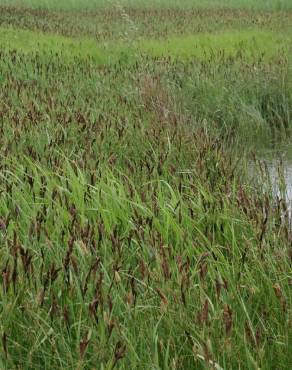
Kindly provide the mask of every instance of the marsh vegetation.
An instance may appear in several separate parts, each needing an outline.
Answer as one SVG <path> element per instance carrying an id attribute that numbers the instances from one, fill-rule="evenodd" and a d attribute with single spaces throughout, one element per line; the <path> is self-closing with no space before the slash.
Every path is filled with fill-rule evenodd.
<path id="1" fill-rule="evenodd" d="M 282 171 L 290 158 L 292 99 L 291 63 L 292 17 L 290 1 L 200 1 L 161 2 L 125 1 L 32 1 L 0 0 L 0 334 L 0 368 L 7 369 L 291 369 L 292 235 L 289 196 Z"/>

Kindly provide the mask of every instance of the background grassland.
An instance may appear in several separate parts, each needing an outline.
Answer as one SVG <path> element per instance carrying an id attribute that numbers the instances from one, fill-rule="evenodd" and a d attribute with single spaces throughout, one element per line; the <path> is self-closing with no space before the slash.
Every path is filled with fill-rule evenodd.
<path id="1" fill-rule="evenodd" d="M 109 7 L 117 5 L 130 7 L 155 8 L 216 8 L 220 7 L 265 10 L 291 10 L 292 6 L 290 0 L 260 0 L 256 1 L 252 0 L 181 0 L 151 0 L 147 1 L 143 0 L 65 0 L 59 0 L 61 1 L 53 0 L 1 0 L 0 4 L 12 6 L 14 5 L 38 8 L 57 9 L 69 10 L 74 9 L 91 9 L 89 10 L 97 9 L 101 7 Z"/>
<path id="2" fill-rule="evenodd" d="M 290 12 L 250 11 L 249 6 L 260 8 L 264 2 L 228 2 L 229 9 L 197 9 L 197 2 L 149 2 L 125 8 L 109 5 L 101 10 L 101 2 L 22 2 L 23 7 L 0 0 L 0 184 L 0 368 L 7 369 L 260 369 L 290 369 L 292 340 L 291 209 L 286 194 L 281 165 L 278 170 L 281 181 L 276 196 L 267 165 L 256 159 L 256 154 L 267 148 L 277 148 L 291 140 L 292 93 Z M 265 2 L 265 9 L 276 10 L 276 2 Z M 231 9 L 232 4 L 246 10 Z"/>

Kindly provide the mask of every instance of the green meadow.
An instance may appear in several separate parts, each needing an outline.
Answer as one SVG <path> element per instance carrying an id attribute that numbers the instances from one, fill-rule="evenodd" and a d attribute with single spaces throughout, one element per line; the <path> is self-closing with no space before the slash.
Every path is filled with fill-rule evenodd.
<path id="1" fill-rule="evenodd" d="M 150 0 L 58 0 L 0 0 L 0 365 L 0 369 L 217 369 L 290 369 L 292 362 L 292 278 L 291 177 L 285 175 L 291 170 L 292 97 L 292 6 L 290 1 L 220 0 Z"/>
<path id="2" fill-rule="evenodd" d="M 90 58 L 100 65 L 114 64 L 123 58 L 128 58 L 129 62 L 139 61 L 141 54 L 145 54 L 152 57 L 165 57 L 169 56 L 185 61 L 192 59 L 203 61 L 211 58 L 223 52 L 226 57 L 233 57 L 242 54 L 246 58 L 252 60 L 257 57 L 261 56 L 268 61 L 281 53 L 287 53 L 290 49 L 292 45 L 290 35 L 284 34 L 275 34 L 267 31 L 259 32 L 255 30 L 250 30 L 239 32 L 223 32 L 219 34 L 209 34 L 205 33 L 198 35 L 175 36 L 165 39 L 141 39 L 137 41 L 130 42 L 116 41 L 110 41 L 103 45 L 99 45 L 96 40 L 88 38 L 71 38 L 53 34 L 47 34 L 34 31 L 22 30 L 10 28 L 0 28 L 1 44 L 3 49 L 9 50 L 15 49 L 27 54 L 36 51 L 39 53 L 45 53 L 48 51 L 54 53 L 60 53 L 69 60 L 74 57 L 81 59 L 85 59 Z"/>

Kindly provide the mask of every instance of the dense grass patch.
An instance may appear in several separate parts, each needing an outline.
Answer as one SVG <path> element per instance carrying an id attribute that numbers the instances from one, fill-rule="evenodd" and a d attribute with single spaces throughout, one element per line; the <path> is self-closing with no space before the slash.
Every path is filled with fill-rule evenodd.
<path id="1" fill-rule="evenodd" d="M 26 53 L 31 53 L 37 51 L 40 55 L 44 54 L 46 55 L 61 54 L 69 62 L 72 58 L 83 59 L 91 58 L 97 65 L 104 65 L 113 63 L 124 58 L 128 59 L 134 51 L 128 46 L 121 43 L 119 45 L 112 43 L 109 45 L 103 45 L 99 44 L 93 39 L 76 39 L 68 38 L 55 34 L 43 34 L 39 32 L 35 32 L 24 30 L 16 30 L 12 28 L 0 28 L 1 45 L 3 49 L 10 50 L 14 49 Z"/>
<path id="2" fill-rule="evenodd" d="M 180 58 L 188 58 L 192 57 L 204 60 L 215 60 L 217 55 L 221 53 L 226 57 L 231 57 L 240 58 L 240 56 L 254 58 L 261 55 L 264 59 L 286 52 L 286 54 L 290 51 L 292 39 L 287 35 L 276 34 L 271 32 L 262 32 L 254 30 L 247 31 L 232 31 L 215 34 L 203 34 L 179 37 L 163 40 L 146 40 L 141 47 L 149 51 L 152 55 L 161 56 L 165 56 L 169 55 Z"/>
<path id="3" fill-rule="evenodd" d="M 23 29 L 45 33 L 53 33 L 68 37 L 83 38 L 93 38 L 99 42 L 107 42 L 111 40 L 119 41 L 143 39 L 161 39 L 213 33 L 236 32 L 258 30 L 269 33 L 284 34 L 285 38 L 291 34 L 292 12 L 256 12 L 244 9 L 202 9 L 194 8 L 190 9 L 182 8 L 178 9 L 166 8 L 157 9 L 153 8 L 125 8 L 117 6 L 102 8 L 97 11 L 78 11 L 74 10 L 66 11 L 57 11 L 53 9 L 36 9 L 7 6 L 0 6 L 0 25 L 4 28 L 12 26 L 17 29 Z"/>
<path id="4" fill-rule="evenodd" d="M 1 189 L 2 299 L 1 324 L 3 366 L 15 368 L 27 363 L 27 368 L 68 368 L 100 366 L 108 369 L 117 364 L 122 367 L 204 368 L 211 361 L 222 367 L 284 367 L 289 355 L 289 336 L 287 331 L 291 302 L 289 249 L 290 231 L 288 221 L 279 210 L 285 206 L 244 181 L 244 172 L 233 152 L 233 159 L 223 143 L 235 140 L 234 134 L 219 141 L 215 128 L 201 122 L 205 117 L 223 133 L 230 132 L 223 124 L 232 124 L 231 116 L 223 111 L 219 122 L 213 99 L 198 108 L 177 92 L 190 97 L 188 89 L 203 95 L 203 85 L 190 85 L 195 76 L 208 78 L 204 84 L 213 84 L 226 74 L 221 70 L 214 76 L 214 66 L 187 64 L 165 60 L 157 64 L 150 58 L 127 67 L 118 64 L 110 67 L 98 67 L 91 59 L 70 63 L 60 55 L 27 55 L 14 51 L 1 53 Z M 238 90 L 232 79 L 237 71 L 225 64 L 230 79 L 225 81 Z M 225 100 L 226 109 L 238 109 L 235 102 Z M 268 113 L 266 109 L 262 114 L 263 126 Z"/>
<path id="5" fill-rule="evenodd" d="M 292 97 L 290 57 L 290 33 L 286 32 L 289 16 L 287 12 L 280 26 L 277 15 L 256 13 L 255 18 L 262 25 L 259 31 L 248 22 L 251 13 L 244 13 L 243 27 L 231 20 L 236 13 L 224 11 L 217 15 L 217 26 L 194 32 L 170 29 L 177 23 L 174 11 L 106 11 L 100 13 L 115 24 L 113 33 L 105 28 L 97 35 L 96 13 L 45 11 L 17 8 L 5 8 L 0 30 L 0 334 L 0 367 L 10 369 L 209 369 L 289 369 L 291 361 L 291 281 L 291 219 L 283 181 L 277 198 L 264 163 L 258 162 L 251 152 L 289 141 L 291 136 Z M 212 14 L 215 20 L 216 11 L 197 13 L 198 18 Z M 139 18 L 141 32 L 137 29 L 133 14 Z M 153 23 L 153 33 L 146 35 Z M 148 14 L 156 14 L 150 22 Z M 68 6 L 60 1 L 56 6 Z M 75 22 L 80 13 L 80 23 Z"/>
<path id="6" fill-rule="evenodd" d="M 53 53 L 62 53 L 63 56 L 68 59 L 76 57 L 80 59 L 92 58 L 98 64 L 112 64 L 118 61 L 126 61 L 133 62 L 137 60 L 142 53 L 155 57 L 170 57 L 181 60 L 191 60 L 219 62 L 221 58 L 225 59 L 228 58 L 240 60 L 242 58 L 250 62 L 259 58 L 264 61 L 268 62 L 278 55 L 282 55 L 282 58 L 290 56 L 290 51 L 292 38 L 287 33 L 286 35 L 269 32 L 259 32 L 252 30 L 242 32 L 224 32 L 220 34 L 201 34 L 193 36 L 176 37 L 162 40 L 136 39 L 116 42 L 112 41 L 105 43 L 100 43 L 93 39 L 79 39 L 66 37 L 56 34 L 42 33 L 10 28 L 0 28 L 0 32 L 1 40 L 0 45 L 5 49 L 9 50 L 14 49 L 27 53 L 34 52 L 37 48 L 39 55 L 48 52 Z"/>

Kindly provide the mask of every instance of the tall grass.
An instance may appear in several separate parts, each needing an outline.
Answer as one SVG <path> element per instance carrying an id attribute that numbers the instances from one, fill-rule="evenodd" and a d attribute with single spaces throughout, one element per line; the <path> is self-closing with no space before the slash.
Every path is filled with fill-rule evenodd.
<path id="1" fill-rule="evenodd" d="M 151 53 L 142 41 L 139 50 L 126 33 L 121 34 L 122 46 L 114 42 L 110 31 L 104 32 L 102 38 L 111 40 L 107 46 L 91 51 L 93 40 L 80 44 L 77 39 L 68 37 L 77 34 L 78 24 L 63 22 L 65 14 L 42 12 L 36 13 L 19 9 L 6 11 L 5 17 L 30 30 L 22 31 L 1 27 L 0 71 L 0 368 L 7 369 L 238 369 L 289 369 L 291 361 L 291 277 L 291 211 L 285 198 L 285 185 L 282 180 L 276 197 L 267 167 L 251 153 L 256 148 L 290 139 L 292 95 L 289 49 L 268 54 L 245 52 L 246 44 L 229 54 L 222 47 L 185 58 L 175 54 L 174 42 L 160 54 L 164 42 L 157 41 Z M 79 13 L 83 25 L 92 15 Z M 61 16 L 62 26 L 56 26 L 55 15 Z M 105 12 L 111 19 L 115 19 L 116 12 Z M 42 28 L 46 30 L 39 36 L 36 31 Z M 58 30 L 52 35 L 48 30 Z"/>
<path id="2" fill-rule="evenodd" d="M 291 307 L 290 244 L 291 232 L 285 201 L 274 199 L 271 192 L 247 181 L 242 145 L 240 149 L 240 162 L 235 148 L 230 151 L 233 136 L 219 139 L 215 128 L 217 111 L 214 96 L 203 103 L 203 85 L 192 84 L 197 66 L 163 59 L 158 65 L 151 57 L 139 63 L 99 67 L 90 59 L 69 62 L 60 55 L 32 54 L 26 55 L 16 51 L 2 51 L 0 57 L 2 75 L 1 86 L 1 199 L 0 203 L 1 249 L 1 367 L 6 368 L 94 368 L 157 368 L 171 369 L 200 368 L 288 368 L 291 340 L 288 328 Z M 225 64 L 226 70 L 217 71 L 217 79 L 229 69 L 230 89 L 243 95 L 233 77 L 243 78 L 244 72 L 232 75 L 230 64 Z M 196 92 L 202 103 L 202 110 L 190 112 L 192 102 L 179 93 L 192 97 Z M 210 85 L 215 68 L 203 62 L 197 76 L 209 76 Z M 225 109 L 236 109 L 230 98 L 224 98 Z M 233 122 L 227 111 L 221 110 L 226 125 Z M 256 164 L 264 177 L 266 172 Z"/>

